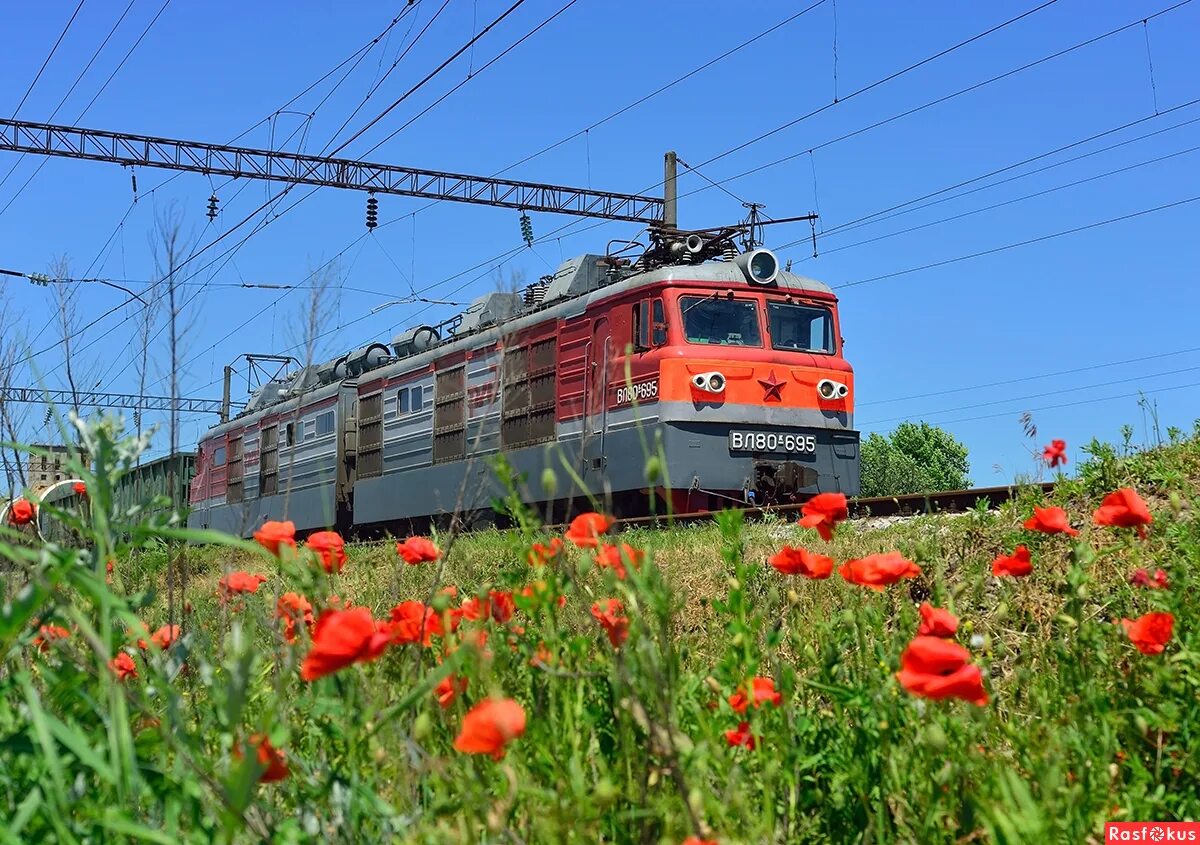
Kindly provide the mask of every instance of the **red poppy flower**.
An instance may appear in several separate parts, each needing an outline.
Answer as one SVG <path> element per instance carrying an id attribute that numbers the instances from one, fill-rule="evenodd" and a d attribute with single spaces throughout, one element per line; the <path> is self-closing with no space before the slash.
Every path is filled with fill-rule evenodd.
<path id="1" fill-rule="evenodd" d="M 273 554 L 279 555 L 281 546 L 295 546 L 295 524 L 291 521 L 266 521 L 254 534 L 254 539 L 261 545 Z"/>
<path id="2" fill-rule="evenodd" d="M 1135 586 L 1151 589 L 1168 589 L 1169 585 L 1167 573 L 1161 568 L 1157 569 L 1152 577 L 1145 568 L 1139 568 L 1130 575 L 1130 583 Z"/>
<path id="3" fill-rule="evenodd" d="M 442 632 L 441 619 L 433 608 L 423 602 L 410 600 L 399 603 L 391 611 L 390 633 L 394 644 L 420 643 L 423 647 L 430 647 L 433 636 L 440 636 Z"/>
<path id="4" fill-rule="evenodd" d="M 465 692 L 468 684 L 468 678 L 453 675 L 449 675 L 440 682 L 434 689 L 435 696 L 440 707 L 444 709 L 449 707 L 457 694 Z"/>
<path id="5" fill-rule="evenodd" d="M 326 572 L 331 574 L 342 570 L 347 560 L 347 556 L 344 550 L 344 539 L 335 531 L 319 531 L 310 535 L 306 542 L 307 547 L 317 553 Z"/>
<path id="6" fill-rule="evenodd" d="M 1078 530 L 1072 528 L 1069 524 L 1069 520 L 1065 510 L 1060 507 L 1041 508 L 1034 505 L 1034 515 L 1023 523 L 1023 528 L 1048 534 L 1064 533 L 1070 536 L 1075 536 L 1079 534 Z"/>
<path id="7" fill-rule="evenodd" d="M 474 622 L 485 620 L 491 616 L 491 605 L 488 598 L 470 597 L 461 604 L 459 611 L 459 617 Z"/>
<path id="8" fill-rule="evenodd" d="M 827 542 L 832 540 L 836 524 L 848 518 L 847 500 L 843 493 L 819 493 L 802 505 L 802 518 L 798 521 L 801 526 L 816 529 L 823 540 Z"/>
<path id="9" fill-rule="evenodd" d="M 412 565 L 435 561 L 440 557 L 440 550 L 432 541 L 423 537 L 410 537 L 401 543 L 397 543 L 397 552 L 407 564 Z"/>
<path id="10" fill-rule="evenodd" d="M 1048 466 L 1052 468 L 1067 464 L 1068 460 L 1066 452 L 1067 445 L 1065 440 L 1055 439 L 1043 449 L 1043 459 Z"/>
<path id="11" fill-rule="evenodd" d="M 714 839 L 703 839 L 698 836 L 693 835 L 686 838 L 680 845 L 719 845 L 718 841 Z"/>
<path id="12" fill-rule="evenodd" d="M 591 609 L 591 614 L 601 624 L 608 636 L 613 648 L 619 648 L 628 637 L 629 619 L 622 614 L 624 610 L 623 603 L 618 599 L 613 598 L 594 603 Z"/>
<path id="13" fill-rule="evenodd" d="M 756 740 L 750 731 L 750 726 L 749 722 L 740 722 L 736 730 L 728 730 L 724 732 L 728 745 L 735 747 L 743 746 L 752 751 L 756 746 Z"/>
<path id="14" fill-rule="evenodd" d="M 300 594 L 293 592 L 288 592 L 281 595 L 277 603 L 276 617 L 284 620 L 284 638 L 289 643 L 295 643 L 297 622 L 301 622 L 311 630 L 314 621 L 311 603 Z"/>
<path id="15" fill-rule="evenodd" d="M 645 558 L 645 553 L 625 543 L 621 543 L 619 547 L 615 545 L 605 544 L 600 545 L 596 552 L 595 559 L 598 567 L 612 569 L 618 580 L 625 580 L 627 573 L 625 566 L 626 561 L 636 569 L 640 567 Z"/>
<path id="16" fill-rule="evenodd" d="M 36 514 L 36 506 L 31 503 L 25 498 L 19 498 L 11 503 L 8 517 L 11 524 L 18 526 L 28 524 L 33 521 Z"/>
<path id="17" fill-rule="evenodd" d="M 72 485 L 73 492 L 80 496 L 87 496 L 87 489 L 85 483 L 78 481 Z"/>
<path id="18" fill-rule="evenodd" d="M 244 571 L 237 571 L 228 574 L 219 580 L 217 594 L 222 602 L 226 602 L 235 595 L 249 593 L 257 593 L 260 584 L 267 580 L 266 576 L 250 574 Z"/>
<path id="19" fill-rule="evenodd" d="M 489 591 L 491 617 L 497 622 L 501 624 L 507 623 L 512 617 L 516 607 L 511 591 Z"/>
<path id="20" fill-rule="evenodd" d="M 273 747 L 268 738 L 262 734 L 256 734 L 249 737 L 246 744 L 256 750 L 256 758 L 263 771 L 259 778 L 259 782 L 264 783 L 275 782 L 287 778 L 289 773 L 284 752 Z M 244 753 L 240 745 L 235 745 L 232 753 L 234 758 L 239 761 L 243 759 Z"/>
<path id="21" fill-rule="evenodd" d="M 1173 633 L 1174 617 L 1171 613 L 1155 612 L 1146 614 L 1135 620 L 1124 618 L 1121 622 L 1129 639 L 1141 653 L 1154 656 L 1163 652 Z"/>
<path id="22" fill-rule="evenodd" d="M 123 651 L 117 654 L 113 659 L 109 661 L 109 667 L 121 682 L 130 678 L 134 679 L 138 678 L 136 665 L 131 656 Z"/>
<path id="23" fill-rule="evenodd" d="M 554 561 L 561 553 L 564 547 L 563 541 L 557 537 L 551 539 L 548 544 L 534 543 L 527 557 L 530 565 L 535 566 L 547 565 Z"/>
<path id="24" fill-rule="evenodd" d="M 512 699 L 489 699 L 475 705 L 464 718 L 461 730 L 454 742 L 454 748 L 465 753 L 480 754 L 489 754 L 496 760 L 503 758 L 508 743 L 524 734 L 526 727 L 526 715 L 522 707 Z"/>
<path id="25" fill-rule="evenodd" d="M 920 606 L 919 610 L 922 620 L 917 633 L 922 636 L 931 636 L 943 638 L 952 638 L 956 633 L 959 622 L 958 618 L 952 613 L 946 610 L 934 607 L 928 602 L 923 602 Z"/>
<path id="26" fill-rule="evenodd" d="M 615 521 L 610 517 L 594 512 L 578 515 L 570 524 L 564 537 L 579 548 L 596 548 L 599 544 L 599 537 L 607 532 L 613 525 Z"/>
<path id="27" fill-rule="evenodd" d="M 1094 525 L 1136 528 L 1139 536 L 1144 539 L 1146 535 L 1146 526 L 1153 522 L 1153 518 L 1144 502 L 1132 488 L 1122 488 L 1107 495 L 1102 501 L 1101 506 L 1094 512 Z"/>
<path id="28" fill-rule="evenodd" d="M 999 576 L 1026 577 L 1032 572 L 1031 554 L 1025 545 L 1018 545 L 1011 556 L 999 555 L 993 560 L 992 571 L 994 575 Z"/>
<path id="29" fill-rule="evenodd" d="M 161 649 L 168 649 L 180 636 L 180 626 L 176 625 L 163 625 L 151 635 L 151 641 Z"/>
<path id="30" fill-rule="evenodd" d="M 384 652 L 391 638 L 390 631 L 382 630 L 367 608 L 358 607 L 348 610 L 323 612 L 318 620 L 313 633 L 313 645 L 302 665 L 301 676 L 305 681 L 312 681 L 337 671 L 356 662 L 374 661 Z"/>
<path id="31" fill-rule="evenodd" d="M 804 548 L 796 548 L 785 544 L 777 553 L 768 559 L 768 563 L 778 571 L 787 575 L 801 575 L 813 579 L 827 579 L 831 574 L 835 564 L 834 558 L 811 552 Z"/>
<path id="32" fill-rule="evenodd" d="M 61 640 L 65 640 L 69 638 L 70 634 L 69 630 L 61 626 L 52 624 L 48 624 L 39 626 L 39 632 L 33 641 L 33 645 L 40 651 L 47 651 L 52 643 Z"/>
<path id="33" fill-rule="evenodd" d="M 958 698 L 979 705 L 987 704 L 988 697 L 982 683 L 982 674 L 979 667 L 969 664 L 970 654 L 966 649 L 955 643 L 933 636 L 917 636 L 906 648 L 901 657 L 901 670 L 895 675 L 899 681 L 910 693 L 932 699 Z"/>
<path id="34" fill-rule="evenodd" d="M 773 679 L 764 677 L 754 677 L 751 682 L 749 696 L 745 690 L 739 690 L 729 697 L 729 702 L 734 711 L 739 714 L 743 714 L 751 703 L 756 709 L 766 702 L 778 707 L 782 700 L 782 695 L 775 690 Z"/>
<path id="35" fill-rule="evenodd" d="M 905 558 L 897 551 L 873 554 L 861 559 L 847 561 L 838 570 L 842 578 L 848 582 L 876 590 L 882 590 L 886 586 L 905 578 L 913 578 L 921 575 L 921 568 L 913 562 Z"/>

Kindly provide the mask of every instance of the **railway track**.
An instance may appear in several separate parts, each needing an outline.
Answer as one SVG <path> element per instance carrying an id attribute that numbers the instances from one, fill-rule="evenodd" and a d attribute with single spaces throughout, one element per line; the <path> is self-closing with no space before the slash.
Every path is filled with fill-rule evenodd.
<path id="1" fill-rule="evenodd" d="M 993 508 L 1011 499 L 1020 488 L 1014 485 L 926 493 L 908 494 L 896 496 L 849 498 L 848 503 L 851 519 L 879 516 L 912 515 L 931 513 L 961 513 L 974 508 L 979 500 L 985 500 Z M 616 519 L 617 526 L 640 526 L 660 524 L 667 522 L 695 522 L 713 518 L 713 511 L 697 511 L 683 514 L 674 514 L 669 518 L 659 515 Z M 748 517 L 776 514 L 799 513 L 803 504 L 790 504 L 777 506 L 741 508 L 742 513 Z M 1036 485 L 1046 494 L 1054 489 L 1054 482 L 1043 482 Z"/>

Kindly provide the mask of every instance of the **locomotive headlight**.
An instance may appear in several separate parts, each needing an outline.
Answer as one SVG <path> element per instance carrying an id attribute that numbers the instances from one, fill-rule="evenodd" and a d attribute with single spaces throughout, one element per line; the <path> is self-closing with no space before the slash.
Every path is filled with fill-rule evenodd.
<path id="1" fill-rule="evenodd" d="M 849 388 L 844 384 L 828 379 L 823 379 L 817 383 L 817 389 L 820 396 L 825 399 L 830 400 L 844 398 L 849 394 Z"/>
<path id="2" fill-rule="evenodd" d="M 722 373 L 714 371 L 695 375 L 691 380 L 693 385 L 698 389 L 706 392 L 715 393 L 722 393 L 726 385 L 726 378 Z"/>
<path id="3" fill-rule="evenodd" d="M 762 285 L 767 285 L 774 282 L 779 272 L 778 260 L 773 253 L 765 249 L 755 249 L 739 255 L 734 259 L 734 263 L 741 269 L 751 283 Z"/>

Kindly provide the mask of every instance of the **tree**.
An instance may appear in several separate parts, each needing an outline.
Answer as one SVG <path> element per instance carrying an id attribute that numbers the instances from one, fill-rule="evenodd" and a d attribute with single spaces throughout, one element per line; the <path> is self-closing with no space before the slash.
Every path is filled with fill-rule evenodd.
<path id="1" fill-rule="evenodd" d="M 904 422 L 889 435 L 871 434 L 861 448 L 861 495 L 869 497 L 963 489 L 970 487 L 968 453 L 966 448 L 947 432 L 930 424 Z"/>

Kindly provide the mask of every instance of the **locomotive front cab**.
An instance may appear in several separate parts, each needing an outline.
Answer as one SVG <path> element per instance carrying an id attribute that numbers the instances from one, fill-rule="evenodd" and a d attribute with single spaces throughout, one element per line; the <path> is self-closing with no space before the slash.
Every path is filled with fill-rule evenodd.
<path id="1" fill-rule="evenodd" d="M 843 358 L 837 299 L 826 285 L 777 269 L 768 283 L 755 278 L 752 252 L 736 275 L 728 263 L 720 278 L 708 279 L 698 266 L 690 279 L 686 268 L 678 268 L 651 308 L 661 299 L 663 321 L 650 321 L 666 338 L 658 349 L 658 420 L 662 427 L 675 511 L 721 508 L 737 502 L 761 505 L 792 503 L 824 490 L 856 495 L 859 487 L 859 434 L 853 427 L 854 380 L 852 366 Z"/>

